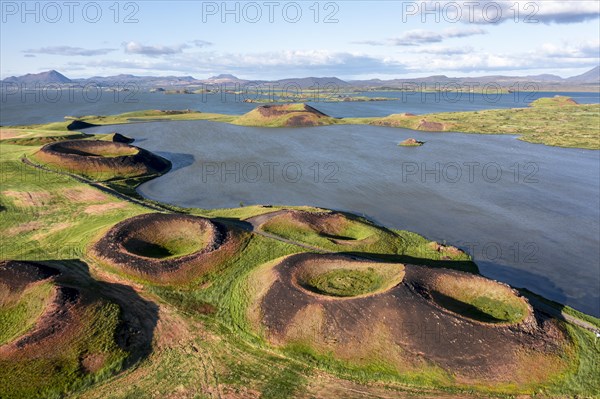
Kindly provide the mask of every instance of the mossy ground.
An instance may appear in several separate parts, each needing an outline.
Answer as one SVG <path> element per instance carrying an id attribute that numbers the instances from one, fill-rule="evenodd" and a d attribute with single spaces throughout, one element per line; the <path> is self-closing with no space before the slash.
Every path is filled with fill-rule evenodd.
<path id="1" fill-rule="evenodd" d="M 54 342 L 54 348 L 46 348 L 37 357 L 20 360 L 0 360 L 0 397 L 8 399 L 55 397 L 59 397 L 71 391 L 80 389 L 98 380 L 104 379 L 120 369 L 128 354 L 115 343 L 115 333 L 120 319 L 119 315 L 120 311 L 117 305 L 100 301 L 85 310 L 78 323 L 78 333 L 74 336 L 70 335 L 62 337 L 59 342 Z M 81 362 L 85 356 L 94 356 L 101 357 L 103 366 L 92 373 L 88 373 L 82 369 Z"/>
<path id="2" fill-rule="evenodd" d="M 511 289 L 503 285 L 493 284 L 487 281 L 468 280 L 463 278 L 453 278 L 443 277 L 437 281 L 432 293 L 434 300 L 443 306 L 455 312 L 484 322 L 501 323 L 516 323 L 521 321 L 530 313 L 524 300 L 516 295 Z"/>
<path id="3" fill-rule="evenodd" d="M 520 140 L 554 146 L 591 149 L 596 150 L 600 149 L 600 137 L 597 132 L 600 125 L 600 104 L 577 104 L 571 102 L 565 97 L 539 99 L 526 108 L 521 108 L 430 114 L 413 116 L 395 115 L 368 121 L 372 124 L 407 128 L 418 130 L 439 130 L 455 132 L 486 134 L 509 134 L 519 136 Z M 442 129 L 429 129 L 424 127 L 423 120 L 429 123 L 441 124 Z"/>
<path id="4" fill-rule="evenodd" d="M 309 223 L 294 219 L 292 215 L 284 214 L 273 218 L 262 225 L 261 229 L 272 234 L 310 245 L 340 252 L 351 251 L 379 254 L 397 254 L 403 247 L 402 239 L 393 232 L 375 225 L 366 220 L 354 217 L 343 217 L 329 228 L 325 228 L 321 225 Z"/>
<path id="5" fill-rule="evenodd" d="M 311 277 L 306 283 L 307 288 L 321 294 L 342 297 L 351 297 L 373 292 L 379 289 L 384 283 L 383 277 L 372 268 L 365 270 L 351 270 L 339 269 Z"/>
<path id="6" fill-rule="evenodd" d="M 144 231 L 145 234 L 139 235 L 123 243 L 125 249 L 134 254 L 141 256 L 160 259 L 179 257 L 184 256 L 202 250 L 208 244 L 209 240 L 208 234 L 187 229 L 183 231 L 175 229 L 171 229 L 166 233 L 161 235 L 161 231 Z"/>
<path id="7" fill-rule="evenodd" d="M 8 291 L 5 286 L 0 294 L 0 345 L 4 344 L 22 335 L 31 329 L 44 310 L 49 304 L 53 290 L 51 283 L 43 282 L 27 287 L 21 294 L 10 296 Z"/>

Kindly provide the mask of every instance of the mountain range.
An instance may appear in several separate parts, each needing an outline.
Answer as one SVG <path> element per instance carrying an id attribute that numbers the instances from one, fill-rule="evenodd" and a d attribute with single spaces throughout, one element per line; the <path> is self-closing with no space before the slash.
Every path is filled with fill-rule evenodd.
<path id="1" fill-rule="evenodd" d="M 356 80 L 345 81 L 335 77 L 315 77 L 293 78 L 274 80 L 250 80 L 240 79 L 230 74 L 222 74 L 205 79 L 197 79 L 191 76 L 140 76 L 125 74 L 104 77 L 98 76 L 82 79 L 70 79 L 64 75 L 54 70 L 33 74 L 28 74 L 18 77 L 12 76 L 0 81 L 3 85 L 14 84 L 24 87 L 33 87 L 37 85 L 83 85 L 90 84 L 109 87 L 118 85 L 133 84 L 149 88 L 181 88 L 198 86 L 210 84 L 270 84 L 276 87 L 284 87 L 289 84 L 302 88 L 318 87 L 323 88 L 331 87 L 372 89 L 377 88 L 401 88 L 409 84 L 450 84 L 475 85 L 496 84 L 505 87 L 518 83 L 535 83 L 545 87 L 558 87 L 596 86 L 600 85 L 600 68 L 598 66 L 582 74 L 566 78 L 555 75 L 547 74 L 524 76 L 509 76 L 495 75 L 476 77 L 458 77 L 454 78 L 443 75 L 437 75 L 420 78 L 411 78 Z"/>

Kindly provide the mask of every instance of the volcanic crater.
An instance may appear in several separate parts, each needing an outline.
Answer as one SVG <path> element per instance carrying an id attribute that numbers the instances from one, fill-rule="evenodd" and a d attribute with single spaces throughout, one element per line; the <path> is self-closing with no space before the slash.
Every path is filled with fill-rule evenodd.
<path id="1" fill-rule="evenodd" d="M 133 177 L 138 177 L 166 173 L 171 167 L 171 162 L 148 151 L 122 142 L 97 140 L 69 140 L 48 144 L 41 148 L 34 156 L 38 160 L 51 166 L 77 173 L 106 180 L 114 178 Z"/>
<path id="2" fill-rule="evenodd" d="M 0 317 L 0 327 L 2 331 L 0 343 L 0 366 L 9 377 L 14 370 L 6 365 L 24 362 L 38 363 L 42 358 L 44 362 L 54 362 L 62 367 L 81 367 L 81 365 L 73 365 L 65 353 L 85 352 L 91 350 L 85 331 L 96 323 L 106 321 L 101 309 L 107 309 L 116 305 L 85 289 L 76 289 L 64 283 L 63 273 L 56 268 L 36 262 L 8 260 L 0 262 L 0 315 L 12 315 L 8 318 Z M 83 372 L 90 374 L 115 361 L 113 356 L 124 356 L 115 340 L 117 335 L 125 333 L 125 327 L 118 322 L 114 326 L 113 341 L 103 354 L 99 355 L 96 369 Z M 54 379 L 57 370 L 49 370 L 48 372 Z M 95 351 L 87 356 L 96 356 Z"/>
<path id="3" fill-rule="evenodd" d="M 197 277 L 216 268 L 236 248 L 237 240 L 234 233 L 220 224 L 205 218 L 187 215 L 175 214 L 150 213 L 133 217 L 116 224 L 99 240 L 91 248 L 91 254 L 103 262 L 136 275 L 151 279 L 165 280 Z"/>
<path id="4" fill-rule="evenodd" d="M 339 212 L 326 210 L 314 212 L 299 210 L 282 210 L 248 219 L 257 229 L 286 238 L 293 239 L 308 244 L 335 250 L 348 250 L 365 252 L 396 253 L 402 248 L 401 241 L 395 233 L 387 229 L 375 225 L 364 219 L 351 215 Z"/>
<path id="5" fill-rule="evenodd" d="M 469 384 L 504 383 L 541 383 L 564 371 L 568 362 L 564 356 L 573 345 L 559 321 L 533 311 L 527 300 L 506 285 L 464 272 L 406 264 L 380 263 L 337 254 L 304 253 L 289 256 L 250 277 L 252 285 L 262 287 L 254 297 L 248 316 L 257 331 L 262 331 L 267 341 L 278 348 L 305 347 L 312 353 L 328 354 L 338 361 L 358 367 L 370 362 L 384 362 L 400 373 L 438 369 L 460 382 Z M 360 286 L 365 280 L 369 289 L 365 291 L 356 290 L 349 295 L 340 295 L 336 290 Z M 372 279 L 354 275 L 358 270 L 382 277 L 378 284 L 369 286 Z M 529 373 L 528 368 L 541 368 L 545 372 Z"/>

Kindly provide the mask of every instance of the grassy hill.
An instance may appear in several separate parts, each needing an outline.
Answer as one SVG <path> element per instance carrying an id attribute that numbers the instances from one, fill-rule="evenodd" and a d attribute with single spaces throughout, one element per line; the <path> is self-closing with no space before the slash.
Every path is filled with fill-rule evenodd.
<path id="1" fill-rule="evenodd" d="M 267 105 L 258 107 L 251 111 L 237 118 L 233 123 L 238 125 L 249 126 L 274 127 L 292 127 L 311 126 L 328 125 L 334 123 L 334 119 L 310 106 L 302 103 L 294 103 L 296 104 L 274 105 Z"/>
<path id="2" fill-rule="evenodd" d="M 446 131 L 457 132 L 487 134 L 510 134 L 519 136 L 520 140 L 554 146 L 593 149 L 600 149 L 600 137 L 598 131 L 600 124 L 600 104 L 578 104 L 570 98 L 558 96 L 553 98 L 542 98 L 535 101 L 527 108 L 521 108 L 460 112 L 443 113 L 419 115 L 396 114 L 370 121 L 374 125 L 400 127 L 418 130 L 440 132 Z"/>

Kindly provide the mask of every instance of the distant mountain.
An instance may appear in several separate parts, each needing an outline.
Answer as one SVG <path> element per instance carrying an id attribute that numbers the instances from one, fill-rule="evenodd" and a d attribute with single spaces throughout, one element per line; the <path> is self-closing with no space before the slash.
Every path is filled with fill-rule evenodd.
<path id="1" fill-rule="evenodd" d="M 347 87 L 352 86 L 347 82 L 342 80 L 336 77 L 308 77 L 304 78 L 295 78 L 281 79 L 272 82 L 277 83 L 280 87 L 284 87 L 287 85 L 297 85 L 301 88 L 323 88 L 336 86 L 337 87 Z"/>
<path id="2" fill-rule="evenodd" d="M 406 87 L 407 84 L 425 84 L 429 85 L 440 84 L 465 84 L 482 86 L 488 84 L 497 84 L 504 87 L 512 85 L 516 83 L 536 83 L 543 86 L 561 87 L 559 85 L 600 84 L 599 67 L 595 68 L 581 75 L 565 79 L 559 76 L 550 74 L 546 74 L 522 76 L 512 76 L 494 75 L 475 77 L 456 77 L 452 78 L 444 75 L 437 75 L 420 78 L 414 78 L 385 80 L 377 79 L 348 81 L 349 84 L 356 87 L 367 87 L 374 88 L 378 87 L 397 88 Z"/>
<path id="3" fill-rule="evenodd" d="M 375 90 L 385 88 L 396 89 L 404 87 L 408 84 L 425 85 L 430 87 L 436 84 L 468 84 L 478 87 L 488 84 L 497 84 L 504 87 L 510 87 L 516 83 L 537 83 L 542 88 L 575 87 L 581 85 L 600 85 L 600 67 L 596 67 L 583 74 L 564 79 L 557 75 L 547 74 L 524 76 L 511 76 L 493 75 L 477 77 L 449 77 L 445 75 L 436 75 L 419 78 L 399 78 L 386 80 L 378 79 L 345 81 L 335 77 L 313 77 L 280 79 L 272 81 L 262 80 L 247 80 L 241 79 L 231 74 L 221 74 L 202 80 L 189 76 L 140 76 L 125 74 L 104 77 L 98 76 L 82 79 L 70 79 L 55 70 L 34 74 L 29 74 L 18 77 L 13 76 L 2 80 L 2 83 L 15 83 L 21 86 L 30 86 L 49 84 L 80 85 L 93 84 L 105 87 L 114 87 L 135 84 L 143 88 L 161 88 L 182 89 L 199 87 L 203 84 L 226 84 L 231 83 L 242 84 L 251 82 L 258 85 L 270 83 L 280 88 L 287 86 L 294 85 L 303 89 L 336 87 L 344 89 L 354 88 Z"/>
<path id="4" fill-rule="evenodd" d="M 564 79 L 559 76 L 551 74 L 541 74 L 539 75 L 527 76 L 524 78 L 530 79 L 536 81 L 560 81 Z"/>
<path id="5" fill-rule="evenodd" d="M 96 76 L 84 79 L 75 79 L 72 81 L 82 84 L 93 84 L 101 86 L 107 86 L 111 87 L 118 86 L 123 86 L 129 84 L 135 84 L 144 87 L 177 86 L 197 85 L 201 82 L 191 76 L 139 76 L 128 74 L 121 74 L 107 77 Z"/>
<path id="6" fill-rule="evenodd" d="M 587 83 L 600 84 L 600 66 L 597 66 L 589 71 L 579 75 L 568 78 L 566 81 L 574 83 Z"/>
<path id="7" fill-rule="evenodd" d="M 219 75 L 211 77 L 207 80 L 226 80 L 224 79 L 231 80 L 241 80 L 235 76 L 231 74 L 219 74 Z"/>
<path id="8" fill-rule="evenodd" d="M 69 78 L 54 70 L 49 71 L 35 74 L 28 74 L 21 76 L 17 77 L 13 76 L 2 80 L 3 83 L 14 83 L 19 85 L 30 86 L 40 85 L 55 84 L 67 84 L 72 82 Z"/>
<path id="9" fill-rule="evenodd" d="M 95 76 L 90 78 L 70 79 L 54 70 L 35 74 L 29 74 L 17 77 L 12 76 L 1 81 L 4 83 L 14 83 L 25 86 L 30 87 L 37 85 L 55 84 L 76 85 L 85 85 L 90 84 L 109 87 L 123 86 L 129 84 L 135 84 L 144 87 L 175 86 L 200 85 L 201 81 L 197 80 L 191 76 L 168 76 L 164 77 L 146 76 L 139 76 L 128 74 L 123 74 L 105 77 L 99 76 Z"/>
<path id="10" fill-rule="evenodd" d="M 231 74 L 218 74 L 220 75 L 213 76 L 207 79 L 201 80 L 202 83 L 209 84 L 226 84 L 230 83 L 239 84 L 243 84 L 249 82 L 248 80 L 241 79 Z"/>
<path id="11" fill-rule="evenodd" d="M 294 78 L 290 78 L 271 81 L 269 80 L 249 80 L 241 79 L 231 74 L 220 74 L 201 81 L 204 83 L 215 84 L 237 83 L 242 84 L 246 83 L 259 84 L 272 84 L 274 87 L 279 88 L 285 87 L 291 85 L 296 85 L 303 89 L 320 87 L 320 88 L 337 86 L 338 87 L 348 87 L 350 84 L 336 77 L 316 77 Z"/>

